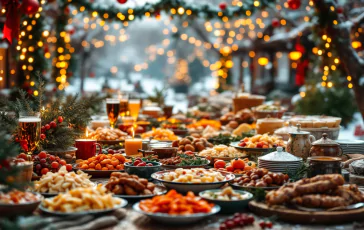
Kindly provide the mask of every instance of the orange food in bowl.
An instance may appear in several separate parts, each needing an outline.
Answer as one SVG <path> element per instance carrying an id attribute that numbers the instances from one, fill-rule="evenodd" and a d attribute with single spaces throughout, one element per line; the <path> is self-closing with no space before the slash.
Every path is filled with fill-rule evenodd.
<path id="1" fill-rule="evenodd" d="M 88 170 L 123 170 L 124 168 L 124 163 L 127 161 L 125 157 L 121 154 L 100 154 L 98 155 L 90 158 L 86 160 L 84 160 L 78 163 L 78 168 Z"/>
<path id="2" fill-rule="evenodd" d="M 234 169 L 244 169 L 245 165 L 245 164 L 244 160 L 240 159 L 235 159 L 237 160 L 233 160 L 231 161 L 231 165 L 232 165 Z"/>

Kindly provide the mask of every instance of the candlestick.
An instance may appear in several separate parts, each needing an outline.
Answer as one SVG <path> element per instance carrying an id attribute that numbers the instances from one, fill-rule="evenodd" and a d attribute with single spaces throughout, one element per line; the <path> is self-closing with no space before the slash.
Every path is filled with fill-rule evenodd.
<path id="1" fill-rule="evenodd" d="M 132 138 L 134 139 L 126 139 L 125 142 L 125 150 L 126 154 L 130 156 L 134 155 L 138 155 L 139 152 L 137 151 L 140 149 L 142 149 L 142 139 L 136 138 Z"/>

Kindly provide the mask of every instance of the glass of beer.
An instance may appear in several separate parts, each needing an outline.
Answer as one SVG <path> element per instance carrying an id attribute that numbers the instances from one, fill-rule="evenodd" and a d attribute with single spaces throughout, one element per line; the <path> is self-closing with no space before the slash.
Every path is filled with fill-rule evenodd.
<path id="1" fill-rule="evenodd" d="M 128 109 L 128 94 L 124 93 L 120 93 L 118 98 L 119 98 L 120 103 L 120 107 L 119 112 L 120 117 L 125 117 L 127 115 Z"/>
<path id="2" fill-rule="evenodd" d="M 128 106 L 129 110 L 130 116 L 133 117 L 134 122 L 136 122 L 139 114 L 140 106 L 140 99 L 130 99 L 129 102 Z"/>
<path id="3" fill-rule="evenodd" d="M 111 128 L 115 128 L 116 123 L 119 115 L 120 103 L 119 99 L 115 98 L 107 98 L 106 101 L 106 109 L 107 113 Z"/>
<path id="4" fill-rule="evenodd" d="M 40 113 L 38 112 L 22 112 L 19 114 L 19 118 L 18 122 L 19 126 L 18 135 L 19 141 L 23 150 L 28 154 L 32 154 L 38 147 L 40 141 L 41 129 L 41 122 Z"/>

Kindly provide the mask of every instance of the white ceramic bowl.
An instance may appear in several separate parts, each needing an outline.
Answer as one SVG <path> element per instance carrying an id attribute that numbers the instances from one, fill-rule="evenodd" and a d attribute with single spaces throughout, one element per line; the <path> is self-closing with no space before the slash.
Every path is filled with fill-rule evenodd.
<path id="1" fill-rule="evenodd" d="M 189 190 L 197 194 L 202 191 L 207 190 L 213 189 L 217 189 L 221 187 L 226 183 L 233 180 L 236 176 L 232 173 L 220 172 L 224 177 L 225 175 L 225 180 L 217 182 L 203 183 L 186 183 L 176 182 L 166 181 L 160 178 L 162 177 L 164 173 L 166 173 L 174 171 L 175 170 L 165 170 L 167 171 L 162 171 L 154 173 L 153 173 L 151 177 L 156 180 L 161 182 L 163 185 L 169 189 L 174 189 L 178 192 L 186 194 Z"/>
<path id="2" fill-rule="evenodd" d="M 214 215 L 220 211 L 220 206 L 216 205 L 213 207 L 210 213 L 196 213 L 192 215 L 171 215 L 164 213 L 152 213 L 146 212 L 140 209 L 139 206 L 139 202 L 133 205 L 133 208 L 135 211 L 145 215 L 156 221 L 168 224 L 176 225 L 179 224 L 187 224 L 194 223 L 198 221 L 208 217 Z"/>

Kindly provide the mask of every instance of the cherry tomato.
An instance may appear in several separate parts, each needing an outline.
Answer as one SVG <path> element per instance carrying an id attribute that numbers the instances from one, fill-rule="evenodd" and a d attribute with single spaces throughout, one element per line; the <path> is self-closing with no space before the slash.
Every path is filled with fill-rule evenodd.
<path id="1" fill-rule="evenodd" d="M 153 166 L 153 164 L 152 163 L 148 163 L 148 164 L 145 165 L 147 166 Z"/>
<path id="2" fill-rule="evenodd" d="M 227 171 L 232 172 L 234 171 L 234 167 L 230 165 L 231 166 L 227 166 L 226 169 Z"/>
<path id="3" fill-rule="evenodd" d="M 185 151 L 185 154 L 188 155 L 193 155 L 193 152 L 191 151 Z"/>
<path id="4" fill-rule="evenodd" d="M 229 228 L 234 228 L 235 226 L 235 224 L 233 220 L 227 220 L 225 223 L 225 225 Z"/>
<path id="5" fill-rule="evenodd" d="M 44 175 L 48 172 L 49 172 L 49 169 L 48 168 L 44 168 L 41 170 L 41 174 Z"/>
<path id="6" fill-rule="evenodd" d="M 70 164 L 66 164 L 66 170 L 68 171 L 72 171 L 72 165 Z"/>
<path id="7" fill-rule="evenodd" d="M 63 117 L 61 116 L 58 117 L 58 122 L 61 123 L 63 122 Z"/>
<path id="8" fill-rule="evenodd" d="M 49 158 L 50 161 L 55 161 L 56 159 L 54 155 L 50 155 Z"/>
<path id="9" fill-rule="evenodd" d="M 54 160 L 51 164 L 51 166 L 53 169 L 57 169 L 59 167 L 59 163 L 55 161 Z"/>
<path id="10" fill-rule="evenodd" d="M 46 135 L 42 133 L 40 136 L 40 137 L 42 140 L 46 139 Z"/>
<path id="11" fill-rule="evenodd" d="M 254 219 L 255 220 L 253 216 L 249 215 L 248 215 L 246 219 L 248 224 L 250 224 L 254 223 Z"/>
<path id="12" fill-rule="evenodd" d="M 39 153 L 38 156 L 40 159 L 43 159 L 47 157 L 47 153 L 43 151 Z"/>
<path id="13" fill-rule="evenodd" d="M 51 128 L 49 124 L 47 124 L 44 126 L 46 130 L 49 130 Z"/>
<path id="14" fill-rule="evenodd" d="M 66 161 L 62 159 L 62 160 L 59 161 L 59 165 L 60 164 L 63 166 L 67 164 L 67 162 Z"/>
<path id="15" fill-rule="evenodd" d="M 24 153 L 20 153 L 17 158 L 20 158 L 26 160 L 24 161 L 28 160 L 28 158 L 26 154 Z"/>
<path id="16" fill-rule="evenodd" d="M 226 164 L 226 162 L 222 160 L 217 160 L 214 164 L 214 168 L 225 168 Z"/>

